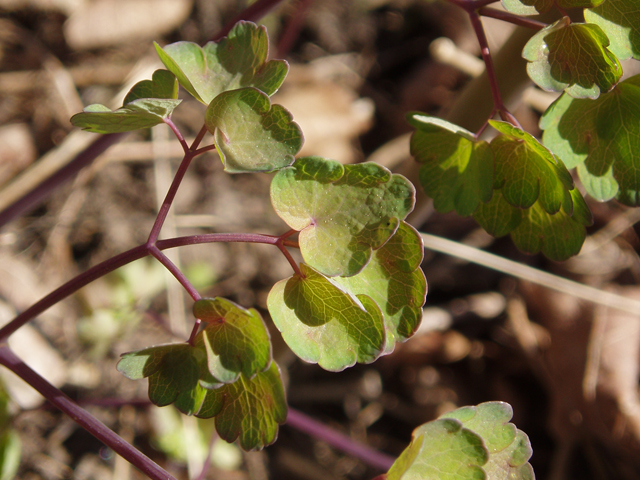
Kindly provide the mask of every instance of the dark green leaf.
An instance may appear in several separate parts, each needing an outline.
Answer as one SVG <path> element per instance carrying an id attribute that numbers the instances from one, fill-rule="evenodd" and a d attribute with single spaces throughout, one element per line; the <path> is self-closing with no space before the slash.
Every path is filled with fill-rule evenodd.
<path id="1" fill-rule="evenodd" d="M 266 28 L 249 22 L 239 22 L 230 32 L 228 36 L 217 43 L 209 42 L 202 48 L 197 44 L 189 42 L 179 42 L 162 47 L 156 44 L 156 50 L 162 62 L 178 79 L 179 83 L 198 100 L 207 105 L 222 92 L 245 87 L 255 87 L 270 96 L 278 90 L 288 72 L 288 64 L 283 60 L 273 60 L 267 61 L 269 44 Z"/>
<path id="2" fill-rule="evenodd" d="M 545 211 L 551 214 L 556 213 L 560 208 L 565 198 L 567 191 L 573 188 L 573 181 L 570 174 L 562 162 L 558 161 L 549 150 L 542 146 L 536 138 L 506 122 L 490 121 L 491 125 L 502 133 L 491 142 L 495 160 L 495 181 L 494 188 L 500 189 L 506 201 L 512 205 L 521 208 L 530 208 L 537 200 Z"/>
<path id="3" fill-rule="evenodd" d="M 231 383 L 236 381 L 242 372 L 246 378 L 252 378 L 255 374 L 268 368 L 271 361 L 271 343 L 267 329 L 259 313 L 254 309 L 245 309 L 228 300 L 219 297 L 214 299 L 201 299 L 195 302 L 193 309 L 194 316 L 206 322 L 206 326 L 199 334 L 196 341 L 196 345 L 203 344 L 207 354 L 208 368 L 213 377 L 223 383 Z"/>
<path id="4" fill-rule="evenodd" d="M 235 383 L 227 384 L 215 390 L 208 390 L 201 410 L 197 413 L 197 417 L 206 418 L 215 417 L 216 429 L 221 438 L 228 442 L 234 442 L 239 436 L 239 443 L 244 450 L 258 450 L 272 443 L 277 439 L 278 425 L 285 422 L 287 414 L 286 400 L 278 366 L 273 361 L 269 369 L 256 375 L 251 380 L 241 375 Z"/>
<path id="5" fill-rule="evenodd" d="M 636 205 L 637 192 L 640 191 L 640 74 L 622 82 L 611 92 L 595 100 L 573 99 L 563 94 L 545 113 L 540 124 L 544 130 L 543 141 L 550 148 L 570 167 L 585 165 L 577 171 L 589 194 L 601 201 L 607 200 L 614 195 L 622 202 L 629 205 Z"/>
<path id="6" fill-rule="evenodd" d="M 454 210 L 461 216 L 467 216 L 473 213 L 481 202 L 486 202 L 491 198 L 493 183 L 493 154 L 487 142 L 475 140 L 472 133 L 441 119 L 420 114 L 411 114 L 409 121 L 417 129 L 411 139 L 411 153 L 420 164 L 420 182 L 427 195 L 434 199 L 434 205 L 437 210 L 444 213 Z"/>
<path id="7" fill-rule="evenodd" d="M 302 359 L 311 363 L 317 363 L 322 367 L 331 371 L 340 371 L 357 363 L 372 363 L 385 349 L 385 323 L 380 309 L 372 299 L 365 295 L 353 296 L 341 289 L 329 279 L 303 263 L 300 267 L 304 277 L 295 275 L 274 285 L 269 294 L 267 304 L 274 323 L 291 349 Z"/>
<path id="8" fill-rule="evenodd" d="M 383 354 L 387 354 L 393 351 L 396 342 L 403 342 L 413 335 L 419 326 L 422 316 L 422 309 L 425 299 L 427 287 L 425 276 L 420 267 L 423 256 L 423 246 L 421 236 L 409 225 L 403 221 L 396 232 L 385 245 L 375 251 L 370 262 L 359 274 L 349 277 L 335 277 L 331 280 L 353 296 L 367 295 L 379 306 L 383 314 L 386 332 L 386 345 Z"/>
<path id="9" fill-rule="evenodd" d="M 605 32 L 611 43 L 609 48 L 621 61 L 632 57 L 640 61 L 640 3 L 636 0 L 608 0 L 594 8 L 588 9 L 584 11 L 585 21 L 596 24 Z"/>
<path id="10" fill-rule="evenodd" d="M 303 143 L 303 136 L 299 126 L 293 121 L 290 113 L 280 105 L 272 105 L 268 96 L 254 88 L 244 88 L 222 93 L 211 102 L 206 111 L 205 122 L 208 129 L 213 133 L 216 146 L 227 172 L 234 173 L 256 171 L 269 172 L 291 165 Z"/>
<path id="11" fill-rule="evenodd" d="M 330 276 L 349 276 L 358 273 L 369 261 L 373 250 L 380 248 L 395 232 L 399 224 L 413 208 L 415 200 L 415 190 L 412 184 L 400 175 L 392 174 L 385 168 L 373 163 L 367 163 L 343 166 L 337 162 L 317 157 L 305 157 L 297 160 L 292 166 L 280 170 L 275 176 L 271 185 L 271 199 L 276 212 L 291 228 L 300 231 L 299 240 L 301 252 L 305 262 L 323 274 Z"/>
<path id="12" fill-rule="evenodd" d="M 565 92 L 575 98 L 597 98 L 600 94 L 611 90 L 619 80 L 622 74 L 622 68 L 616 56 L 608 49 L 609 41 L 606 35 L 598 25 L 571 23 L 567 16 L 552 25 L 543 29 L 531 38 L 523 50 L 523 57 L 530 62 L 527 66 L 527 70 L 532 80 L 546 91 Z"/>

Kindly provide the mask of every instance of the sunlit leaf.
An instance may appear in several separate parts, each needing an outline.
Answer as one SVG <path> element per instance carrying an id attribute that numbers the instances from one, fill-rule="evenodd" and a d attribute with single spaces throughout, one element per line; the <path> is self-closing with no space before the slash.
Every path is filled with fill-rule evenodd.
<path id="1" fill-rule="evenodd" d="M 386 334 L 386 345 L 383 354 L 392 353 L 396 342 L 403 342 L 413 335 L 420 324 L 427 287 L 425 276 L 420 267 L 423 256 L 423 246 L 421 236 L 409 225 L 403 221 L 396 232 L 383 247 L 375 251 L 369 264 L 358 274 L 350 277 L 333 277 L 332 281 L 354 296 L 367 294 L 380 308 L 384 318 Z"/>
<path id="2" fill-rule="evenodd" d="M 285 422 L 287 414 L 287 404 L 278 366 L 273 361 L 269 369 L 256 375 L 251 380 L 241 375 L 237 381 L 214 390 L 208 390 L 201 409 L 196 416 L 203 418 L 209 418 L 215 416 L 216 429 L 221 438 L 228 442 L 232 442 L 239 438 L 239 443 L 244 450 L 258 450 L 272 443 L 277 439 L 278 425 Z"/>
<path id="3" fill-rule="evenodd" d="M 554 0 L 502 0 L 502 3 L 505 9 L 510 12 L 519 15 L 536 15 L 548 11 L 556 2 L 561 8 L 592 7 L 599 4 L 604 0 L 557 0 L 555 3 Z"/>
<path id="4" fill-rule="evenodd" d="M 349 276 L 358 273 L 369 261 L 373 250 L 381 247 L 397 229 L 399 224 L 413 208 L 415 200 L 415 190 L 412 184 L 400 175 L 392 174 L 385 168 L 373 163 L 365 163 L 343 166 L 337 162 L 317 157 L 305 157 L 297 160 L 292 166 L 280 170 L 275 176 L 271 185 L 271 199 L 276 212 L 292 229 L 300 231 L 299 242 L 302 255 L 306 263 L 324 275 L 333 276 Z"/>
<path id="5" fill-rule="evenodd" d="M 601 201 L 608 200 L 614 195 L 623 203 L 633 206 L 637 205 L 637 193 L 640 189 L 640 75 L 636 75 L 620 83 L 613 91 L 595 100 L 573 99 L 563 94 L 545 113 L 540 124 L 544 130 L 543 141 L 551 149 L 571 168 L 583 164 L 585 165 L 577 171 L 589 194 Z"/>
<path id="6" fill-rule="evenodd" d="M 145 80 L 136 84 L 126 96 L 122 107 L 114 111 L 103 105 L 95 104 L 85 107 L 83 111 L 71 117 L 70 121 L 75 126 L 94 133 L 117 133 L 149 128 L 164 122 L 164 120 L 170 117 L 173 111 L 181 102 L 177 98 L 177 82 L 174 75 L 165 70 L 156 70 L 153 75 L 153 80 Z"/>
<path id="7" fill-rule="evenodd" d="M 387 474 L 386 480 L 423 480 L 427 479 L 450 480 L 487 480 L 483 467 L 489 459 L 489 454 L 481 437 L 463 426 L 460 421 L 452 419 L 439 419 L 420 426 L 414 430 L 410 444 L 395 462 Z"/>
<path id="8" fill-rule="evenodd" d="M 218 380 L 223 383 L 231 383 L 237 380 L 241 372 L 247 378 L 252 378 L 255 374 L 268 368 L 271 361 L 271 343 L 267 329 L 259 313 L 254 309 L 245 309 L 228 300 L 219 297 L 214 299 L 201 299 L 195 302 L 193 309 L 194 316 L 206 322 L 206 326 L 199 334 L 196 341 L 196 345 L 203 344 L 206 351 L 209 372 Z"/>
<path id="9" fill-rule="evenodd" d="M 490 456 L 488 462 L 482 466 L 488 480 L 527 480 L 534 479 L 533 470 L 528 461 L 532 454 L 532 449 L 528 437 L 509 422 L 513 415 L 511 406 L 503 402 L 487 402 L 474 407 L 463 407 L 443 415 L 439 418 L 455 419 L 461 422 L 464 427 L 474 432 L 482 438 Z"/>
<path id="10" fill-rule="evenodd" d="M 640 3 L 636 0 L 608 0 L 594 8 L 588 9 L 584 11 L 585 22 L 597 24 L 605 33 L 611 42 L 609 48 L 621 61 L 632 57 L 640 61 Z"/>
<path id="11" fill-rule="evenodd" d="M 556 213 L 560 208 L 565 198 L 567 191 L 573 188 L 573 181 L 570 174 L 562 162 L 558 161 L 549 150 L 540 144 L 536 138 L 524 131 L 505 122 L 490 121 L 491 125 L 503 134 L 491 141 L 491 148 L 494 154 L 495 162 L 495 178 L 494 188 L 499 189 L 508 203 L 519 208 L 530 208 L 537 200 L 544 210 L 551 214 Z"/>
<path id="12" fill-rule="evenodd" d="M 381 354 L 385 347 L 385 323 L 380 309 L 372 299 L 365 295 L 353 296 L 341 289 L 327 278 L 303 263 L 300 267 L 304 277 L 297 275 L 281 281 L 274 285 L 269 294 L 267 304 L 274 323 L 293 352 L 302 359 L 311 363 L 317 363 L 325 369 L 332 371 L 340 371 L 355 364 L 372 362 Z"/>
<path id="13" fill-rule="evenodd" d="M 205 124 L 214 137 L 215 144 L 227 172 L 234 173 L 254 171 L 270 172 L 292 164 L 303 143 L 303 136 L 299 126 L 293 121 L 290 113 L 280 105 L 272 105 L 268 96 L 253 87 L 223 92 L 211 102 L 206 111 Z"/>
<path id="14" fill-rule="evenodd" d="M 619 80 L 622 74 L 622 68 L 617 58 L 608 48 L 609 40 L 600 27 L 594 24 L 571 23 L 567 16 L 552 25 L 543 29 L 531 38 L 523 50 L 523 57 L 528 61 L 527 70 L 531 79 L 543 89 L 548 91 L 565 92 L 575 98 L 597 98 L 600 94 L 611 90 Z"/>
<path id="15" fill-rule="evenodd" d="M 491 198 L 493 183 L 493 154 L 487 142 L 475 140 L 473 134 L 455 125 L 440 119 L 421 114 L 412 114 L 408 117 L 410 123 L 417 129 L 411 139 L 411 153 L 420 164 L 420 182 L 427 195 L 434 199 L 434 208 L 444 213 L 454 210 L 461 216 L 467 216 L 473 213 L 481 202 L 486 202 Z"/>
<path id="16" fill-rule="evenodd" d="M 265 27 L 248 22 L 240 22 L 229 32 L 229 36 L 217 42 L 209 42 L 203 47 L 191 42 L 179 42 L 168 45 L 163 48 L 156 44 L 156 50 L 162 62 L 177 77 L 180 84 L 198 100 L 207 105 L 220 93 L 244 87 L 255 87 L 270 96 L 278 90 L 288 72 L 288 64 L 283 60 L 268 60 L 269 41 Z"/>

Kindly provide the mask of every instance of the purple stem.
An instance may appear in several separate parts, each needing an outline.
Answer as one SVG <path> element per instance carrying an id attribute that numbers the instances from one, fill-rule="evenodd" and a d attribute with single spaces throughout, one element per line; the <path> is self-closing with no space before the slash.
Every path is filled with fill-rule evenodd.
<path id="1" fill-rule="evenodd" d="M 299 4 L 295 12 L 289 20 L 283 33 L 278 42 L 277 55 L 280 58 L 285 57 L 291 49 L 294 43 L 298 38 L 302 29 L 306 15 L 310 7 L 314 0 L 299 0 Z"/>
<path id="2" fill-rule="evenodd" d="M 29 211 L 39 204 L 61 185 L 75 177 L 81 169 L 90 164 L 101 154 L 112 145 L 118 142 L 125 137 L 124 133 L 111 134 L 101 135 L 86 148 L 75 156 L 75 158 L 43 181 L 37 186 L 0 212 L 0 227 Z"/>
<path id="3" fill-rule="evenodd" d="M 201 296 L 186 277 L 174 263 L 154 245 L 149 248 L 149 253 L 161 263 L 175 277 L 191 297 L 195 301 L 199 300 Z"/>
<path id="4" fill-rule="evenodd" d="M 52 404 L 66 414 L 79 425 L 118 454 L 142 471 L 146 475 L 153 480 L 176 480 L 174 477 L 82 408 L 28 366 L 4 343 L 0 347 L 0 364 L 6 367 L 25 381 L 34 388 Z"/>
<path id="5" fill-rule="evenodd" d="M 82 287 L 122 266 L 151 254 L 148 245 L 143 244 L 113 257 L 91 268 L 72 279 L 44 297 L 16 317 L 10 322 L 0 329 L 0 342 L 5 341 L 12 333 L 52 306 L 74 293 Z M 182 246 L 218 242 L 235 242 L 258 243 L 276 245 L 280 238 L 269 235 L 251 234 L 223 234 L 208 234 L 179 237 L 156 241 L 156 247 L 160 250 Z"/>
<path id="6" fill-rule="evenodd" d="M 394 458 L 353 440 L 349 437 L 308 416 L 297 410 L 290 408 L 288 412 L 287 422 L 286 423 L 299 430 L 327 443 L 333 447 L 361 460 L 371 466 L 386 471 L 390 469 L 395 460 Z"/>
<path id="7" fill-rule="evenodd" d="M 520 26 L 537 30 L 540 30 L 548 26 L 546 24 L 536 20 L 516 15 L 505 11 L 487 7 L 483 7 L 478 10 L 478 13 L 483 16 L 494 18 L 500 20 Z"/>

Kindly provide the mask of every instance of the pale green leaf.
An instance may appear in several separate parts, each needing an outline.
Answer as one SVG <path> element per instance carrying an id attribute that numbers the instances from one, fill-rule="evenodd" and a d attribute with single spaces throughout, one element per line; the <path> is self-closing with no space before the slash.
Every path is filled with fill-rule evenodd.
<path id="1" fill-rule="evenodd" d="M 218 42 L 209 42 L 203 47 L 191 42 L 179 42 L 168 45 L 163 48 L 155 44 L 157 53 L 167 69 L 171 71 L 186 90 L 198 100 L 207 105 L 220 93 L 244 87 L 255 87 L 270 96 L 278 90 L 288 72 L 288 64 L 283 60 L 268 60 L 269 41 L 265 27 L 248 22 L 238 22 L 226 37 Z"/>
<path id="2" fill-rule="evenodd" d="M 269 172 L 291 165 L 303 143 L 303 136 L 299 126 L 293 121 L 290 113 L 280 105 L 272 105 L 268 96 L 256 88 L 243 88 L 222 93 L 211 102 L 205 113 L 205 124 L 214 137 L 215 144 L 226 171 L 232 173 L 256 171 Z"/>
<path id="3" fill-rule="evenodd" d="M 611 90 L 621 78 L 622 68 L 616 56 L 608 49 L 609 41 L 606 35 L 599 26 L 592 24 L 571 23 L 567 16 L 552 25 L 543 29 L 531 38 L 523 50 L 523 57 L 528 61 L 527 70 L 531 79 L 543 89 L 548 91 L 565 92 L 575 98 L 597 98 L 600 94 Z"/>
<path id="4" fill-rule="evenodd" d="M 302 255 L 306 263 L 326 276 L 349 276 L 358 273 L 369 261 L 373 250 L 380 248 L 395 232 L 399 224 L 413 208 L 415 200 L 415 190 L 412 184 L 400 175 L 392 174 L 385 168 L 373 163 L 366 163 L 343 166 L 337 162 L 317 157 L 305 157 L 297 160 L 292 166 L 280 170 L 275 176 L 271 185 L 271 199 L 276 212 L 292 229 L 300 231 L 299 242 Z"/>
<path id="5" fill-rule="evenodd" d="M 415 333 L 420 323 L 427 289 L 426 279 L 420 267 L 423 256 L 423 246 L 421 236 L 409 225 L 403 221 L 396 232 L 383 247 L 375 251 L 369 264 L 358 274 L 350 277 L 333 277 L 332 281 L 354 296 L 367 295 L 380 307 L 384 318 L 386 334 L 386 345 L 383 354 L 392 353 L 396 342 L 404 342 Z"/>
<path id="6" fill-rule="evenodd" d="M 584 12 L 585 21 L 597 25 L 605 32 L 611 43 L 608 48 L 621 60 L 625 60 L 632 57 L 640 61 L 640 3 L 636 0 L 607 0 L 595 8 L 587 9 Z"/>
<path id="7" fill-rule="evenodd" d="M 219 297 L 214 299 L 201 299 L 195 302 L 193 309 L 194 316 L 205 322 L 205 328 L 198 334 L 196 345 L 203 344 L 207 355 L 207 362 L 209 371 L 213 377 L 223 383 L 231 383 L 237 380 L 241 372 L 247 378 L 252 378 L 255 374 L 268 368 L 271 361 L 271 344 L 268 332 L 260 314 L 254 309 L 245 309 L 228 300 Z"/>
<path id="8" fill-rule="evenodd" d="M 640 74 L 622 82 L 611 92 L 595 100 L 573 99 L 565 95 L 561 96 L 545 113 L 540 124 L 544 131 L 543 142 L 571 167 L 585 164 L 578 172 L 589 194 L 600 200 L 607 200 L 616 191 L 618 200 L 628 205 L 636 205 L 637 193 L 640 189 Z M 613 185 L 614 179 L 618 186 Z"/>
<path id="9" fill-rule="evenodd" d="M 176 77 L 170 72 L 166 70 L 156 70 L 152 75 L 152 80 L 144 80 L 136 83 L 125 97 L 122 105 L 125 105 L 139 99 L 177 99 L 178 93 L 178 83 Z"/>
<path id="10" fill-rule="evenodd" d="M 279 370 L 276 363 L 272 362 L 270 368 L 249 379 L 241 375 L 237 381 L 214 390 L 207 390 L 205 399 L 200 410 L 196 415 L 201 418 L 209 418 L 215 416 L 216 429 L 221 438 L 228 442 L 232 442 L 239 438 L 239 443 L 244 450 L 258 450 L 276 441 L 279 424 L 285 423 L 287 412 L 287 404 Z"/>
<path id="11" fill-rule="evenodd" d="M 311 363 L 317 363 L 326 370 L 340 371 L 357 363 L 370 363 L 379 357 L 385 347 L 385 323 L 380 309 L 372 299 L 365 295 L 352 296 L 338 287 L 327 278 L 303 263 L 300 267 L 303 276 L 297 275 L 279 282 L 272 287 L 267 300 L 268 308 L 274 323 L 293 352 L 302 359 Z"/>
<path id="12" fill-rule="evenodd" d="M 600 4 L 604 0 L 559 0 L 555 3 L 554 0 L 502 0 L 502 4 L 506 10 L 514 14 L 527 16 L 540 14 L 546 12 L 556 3 L 563 8 L 590 7 Z"/>
<path id="13" fill-rule="evenodd" d="M 494 188 L 499 189 L 508 203 L 519 208 L 530 208 L 537 200 L 544 210 L 551 214 L 558 212 L 565 198 L 566 192 L 573 188 L 573 181 L 570 174 L 562 162 L 557 160 L 549 150 L 540 144 L 536 138 L 524 131 L 505 122 L 490 121 L 490 124 L 503 134 L 494 139 L 491 143 L 495 161 L 495 178 Z"/>
<path id="14" fill-rule="evenodd" d="M 461 216 L 471 215 L 481 202 L 486 202 L 491 198 L 493 182 L 493 154 L 487 142 L 475 140 L 471 133 L 455 125 L 440 119 L 421 114 L 410 114 L 409 121 L 417 129 L 411 138 L 411 153 L 421 165 L 419 174 L 420 182 L 427 195 L 434 199 L 434 207 L 439 211 L 444 213 L 454 210 Z"/>

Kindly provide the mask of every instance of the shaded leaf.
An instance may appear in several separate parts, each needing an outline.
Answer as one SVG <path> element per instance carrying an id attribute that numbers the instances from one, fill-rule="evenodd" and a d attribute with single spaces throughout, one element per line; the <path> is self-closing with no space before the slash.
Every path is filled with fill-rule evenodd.
<path id="1" fill-rule="evenodd" d="M 228 442 L 232 442 L 239 438 L 239 443 L 244 450 L 258 450 L 272 443 L 277 439 L 278 425 L 285 422 L 287 414 L 287 407 L 284 390 L 277 364 L 272 362 L 270 368 L 249 379 L 241 375 L 237 381 L 214 390 L 208 390 L 201 409 L 196 415 L 201 418 L 208 418 L 215 416 L 216 429 L 221 438 Z"/>
<path id="2" fill-rule="evenodd" d="M 564 18 L 545 28 L 532 37 L 523 49 L 523 57 L 528 60 L 527 71 L 532 80 L 543 89 L 548 91 L 565 92 L 575 98 L 597 98 L 600 94 L 611 90 L 619 80 L 622 74 L 622 68 L 616 56 L 608 49 L 609 41 L 606 35 L 598 25 L 571 23 L 568 17 Z"/>
<path id="3" fill-rule="evenodd" d="M 144 80 L 135 84 L 125 97 L 122 105 L 125 105 L 139 99 L 177 99 L 178 93 L 178 83 L 176 77 L 170 72 L 166 70 L 156 70 L 152 75 L 152 80 Z"/>
<path id="4" fill-rule="evenodd" d="M 625 60 L 632 57 L 640 61 L 640 4 L 635 0 L 608 0 L 594 8 L 588 9 L 584 11 L 585 22 L 592 23 L 598 25 L 605 33 L 611 42 L 608 48 L 621 60 Z"/>
<path id="5" fill-rule="evenodd" d="M 214 299 L 201 299 L 195 302 L 193 308 L 194 316 L 206 323 L 206 327 L 198 334 L 196 345 L 202 344 L 207 354 L 207 363 L 209 371 L 213 377 L 223 383 L 231 383 L 237 380 L 241 372 L 247 378 L 252 378 L 255 374 L 268 368 L 271 361 L 271 344 L 268 332 L 260 314 L 254 309 L 245 309 L 228 300 L 219 297 Z"/>
<path id="6" fill-rule="evenodd" d="M 548 149 L 541 145 L 535 137 L 505 122 L 491 121 L 489 123 L 502 134 L 494 139 L 491 144 L 495 160 L 495 179 L 494 188 L 500 189 L 506 201 L 512 205 L 521 208 L 530 208 L 537 200 L 544 210 L 551 214 L 558 212 L 566 196 L 566 192 L 573 188 L 573 181 L 570 174 L 562 162 L 558 161 Z"/>
<path id="7" fill-rule="evenodd" d="M 280 170 L 275 176 L 271 185 L 271 199 L 277 214 L 293 229 L 300 231 L 299 242 L 302 255 L 306 263 L 324 275 L 333 276 L 349 276 L 358 273 L 369 261 L 373 250 L 380 248 L 395 232 L 399 224 L 413 208 L 415 200 L 415 190 L 412 184 L 400 175 L 392 174 L 385 168 L 373 163 L 365 163 L 343 166 L 337 162 L 317 157 L 302 157 L 291 166 Z"/>
<path id="8" fill-rule="evenodd" d="M 425 301 L 427 286 L 424 274 L 420 268 L 424 252 L 421 236 L 409 225 L 403 221 L 396 232 L 384 246 L 374 252 L 371 260 L 363 270 L 356 275 L 348 277 L 335 277 L 331 280 L 353 296 L 366 295 L 372 299 L 382 311 L 386 333 L 386 345 L 383 354 L 392 353 L 396 342 L 404 342 L 416 332 L 422 317 L 422 307 Z"/>
<path id="9" fill-rule="evenodd" d="M 588 193 L 599 200 L 604 201 L 616 194 L 619 201 L 632 206 L 636 205 L 637 193 L 640 189 L 640 74 L 622 82 L 611 92 L 593 101 L 580 99 L 576 99 L 563 95 L 546 111 L 541 120 L 540 125 L 544 130 L 543 140 L 570 168 L 584 164 L 578 171 Z M 618 187 L 613 185 L 613 181 L 617 182 Z"/>
<path id="10" fill-rule="evenodd" d="M 511 406 L 503 402 L 487 402 L 474 407 L 463 407 L 443 415 L 439 418 L 458 419 L 464 427 L 474 432 L 483 439 L 489 453 L 489 461 L 482 467 L 486 474 L 486 478 L 490 480 L 528 480 L 534 478 L 533 470 L 528 461 L 532 454 L 532 449 L 528 437 L 511 423 L 508 423 L 513 414 Z"/>
<path id="11" fill-rule="evenodd" d="M 215 145 L 225 166 L 225 171 L 232 173 L 255 171 L 269 172 L 291 165 L 295 159 L 294 155 L 299 151 L 303 143 L 303 136 L 299 126 L 294 122 L 289 112 L 280 105 L 272 105 L 268 96 L 253 87 L 223 92 L 211 102 L 206 111 L 205 123 L 210 132 L 214 134 Z"/>
<path id="12" fill-rule="evenodd" d="M 501 237 L 508 234 L 519 225 L 522 219 L 522 210 L 513 206 L 506 201 L 501 193 L 497 191 L 489 202 L 481 205 L 472 216 L 487 232 L 495 237 Z"/>
<path id="13" fill-rule="evenodd" d="M 395 462 L 387 474 L 386 480 L 422 480 L 427 479 L 450 480 L 483 480 L 487 478 L 482 468 L 489 458 L 489 453 L 484 445 L 482 438 L 470 430 L 464 427 L 460 421 L 452 419 L 438 419 L 420 426 L 414 430 L 410 444 Z"/>
<path id="14" fill-rule="evenodd" d="M 311 363 L 318 363 L 321 367 L 331 371 L 340 371 L 357 363 L 371 363 L 381 354 L 385 347 L 385 323 L 380 309 L 372 299 L 365 295 L 352 296 L 338 287 L 327 278 L 303 263 L 300 267 L 303 277 L 297 274 L 274 285 L 269 294 L 267 304 L 274 323 L 291 349 L 302 359 Z"/>
<path id="15" fill-rule="evenodd" d="M 217 43 L 209 42 L 203 47 L 191 42 L 179 42 L 168 45 L 163 48 L 156 44 L 156 50 L 163 64 L 175 75 L 182 86 L 199 101 L 207 105 L 222 92 L 245 87 L 255 87 L 270 96 L 277 91 L 287 75 L 289 65 L 283 60 L 273 60 L 267 61 L 269 45 L 267 33 L 264 26 L 258 26 L 250 22 L 241 21 L 236 24 L 227 37 Z"/>
<path id="16" fill-rule="evenodd" d="M 421 165 L 419 176 L 421 184 L 427 195 L 434 199 L 434 207 L 439 211 L 444 213 L 454 210 L 461 216 L 467 216 L 473 213 L 481 202 L 486 202 L 491 198 L 493 183 L 493 154 L 487 142 L 475 140 L 473 134 L 455 125 L 440 119 L 420 114 L 410 114 L 409 121 L 416 129 L 411 139 L 411 153 Z"/>

